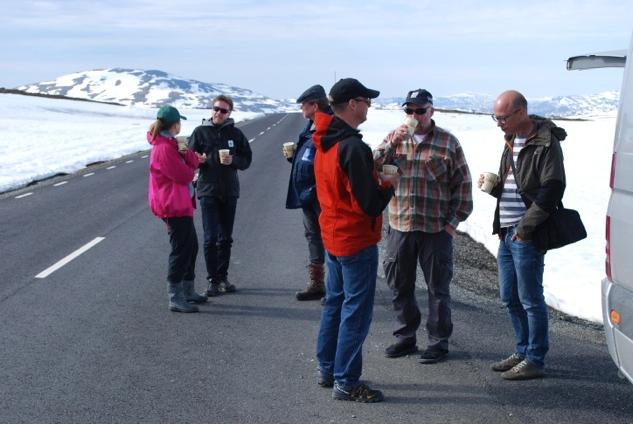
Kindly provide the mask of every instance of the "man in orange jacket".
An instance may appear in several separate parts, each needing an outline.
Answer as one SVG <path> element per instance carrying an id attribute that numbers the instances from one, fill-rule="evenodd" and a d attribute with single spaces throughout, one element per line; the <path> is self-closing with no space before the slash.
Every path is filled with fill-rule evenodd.
<path id="1" fill-rule="evenodd" d="M 318 199 L 322 210 L 319 220 L 326 257 L 327 268 L 326 299 L 322 312 L 317 344 L 317 356 L 320 374 L 318 383 L 325 387 L 333 387 L 333 399 L 366 402 L 378 402 L 384 399 L 381 392 L 359 382 L 362 370 L 362 346 L 368 332 L 372 316 L 378 257 L 377 243 L 381 238 L 382 213 L 394 193 L 393 184 L 399 176 L 382 176 L 382 182 L 375 169 L 371 149 L 363 141 L 357 128 L 366 118 L 372 99 L 378 97 L 379 92 L 367 88 L 356 79 L 345 78 L 334 84 L 329 93 L 334 116 L 318 112 L 315 116 L 316 130 L 312 139 L 316 147 L 315 172 Z"/>

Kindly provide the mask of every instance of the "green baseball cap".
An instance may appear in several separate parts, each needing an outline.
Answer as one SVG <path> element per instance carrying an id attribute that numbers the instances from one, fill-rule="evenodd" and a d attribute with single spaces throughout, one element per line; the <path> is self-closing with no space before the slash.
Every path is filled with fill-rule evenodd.
<path id="1" fill-rule="evenodd" d="M 177 109 L 172 106 L 166 105 L 160 107 L 157 113 L 157 119 L 161 120 L 167 125 L 171 125 L 178 122 L 182 119 L 182 120 L 186 120 L 187 118 L 181 115 Z"/>

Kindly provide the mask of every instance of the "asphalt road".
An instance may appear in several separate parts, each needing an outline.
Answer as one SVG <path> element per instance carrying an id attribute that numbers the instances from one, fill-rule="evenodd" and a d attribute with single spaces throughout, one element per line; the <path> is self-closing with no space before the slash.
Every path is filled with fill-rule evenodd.
<path id="1" fill-rule="evenodd" d="M 393 317 L 388 289 L 379 277 L 372 327 L 364 348 L 364 378 L 385 393 L 385 403 L 366 405 L 331 400 L 331 392 L 316 385 L 314 351 L 320 311 L 319 302 L 295 302 L 294 292 L 305 287 L 307 252 L 299 211 L 284 210 L 289 165 L 281 156 L 281 143 L 294 139 L 305 123 L 299 114 L 276 114 L 240 125 L 251 142 L 254 160 L 251 168 L 241 173 L 242 196 L 238 203 L 230 277 L 239 292 L 213 299 L 196 314 L 177 314 L 167 311 L 165 273 L 169 244 L 163 223 L 152 216 L 147 207 L 147 151 L 0 196 L 0 272 L 0 423 L 389 423 L 412 422 L 439 423 L 633 423 L 633 385 L 618 379 L 599 329 L 553 316 L 546 379 L 526 382 L 505 382 L 489 369 L 490 363 L 512 352 L 512 338 L 509 321 L 494 293 L 494 262 L 484 250 L 461 234 L 456 240 L 456 268 L 453 298 L 454 332 L 449 360 L 435 365 L 419 365 L 416 355 L 398 359 L 385 359 L 383 349 L 392 342 Z M 93 240 L 95 245 L 54 271 L 50 267 Z M 198 288 L 204 287 L 203 256 L 198 257 Z M 420 278 L 419 300 L 425 316 L 425 292 Z M 421 328 L 418 338 L 422 345 L 426 335 Z M 197 218 L 198 236 L 202 239 L 202 228 Z"/>

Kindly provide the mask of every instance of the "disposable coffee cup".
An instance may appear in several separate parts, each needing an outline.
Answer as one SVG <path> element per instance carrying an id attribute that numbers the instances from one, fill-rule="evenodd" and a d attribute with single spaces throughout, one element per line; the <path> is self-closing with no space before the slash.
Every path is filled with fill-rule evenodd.
<path id="1" fill-rule="evenodd" d="M 294 142 L 287 142 L 283 144 L 283 148 L 286 153 L 287 157 L 291 157 L 293 156 L 295 152 L 296 146 Z"/>
<path id="2" fill-rule="evenodd" d="M 415 118 L 411 116 L 407 116 L 405 119 L 404 123 L 407 127 L 408 131 L 411 136 L 414 134 L 416 127 L 417 129 L 418 122 Z"/>
<path id="3" fill-rule="evenodd" d="M 386 164 L 382 166 L 382 173 L 386 175 L 396 175 L 398 172 L 398 167 L 394 165 Z"/>
<path id="4" fill-rule="evenodd" d="M 487 172 L 483 172 L 482 175 L 484 179 L 481 188 L 481 190 L 487 193 L 490 193 L 495 186 L 496 186 L 499 180 L 499 178 L 495 173 Z"/>
<path id="5" fill-rule="evenodd" d="M 230 150 L 228 149 L 220 149 L 218 150 L 220 162 L 223 163 L 227 159 L 230 154 Z"/>
<path id="6" fill-rule="evenodd" d="M 178 146 L 178 150 L 181 151 L 186 151 L 188 147 L 188 142 L 189 138 L 185 136 L 177 136 L 176 138 Z"/>

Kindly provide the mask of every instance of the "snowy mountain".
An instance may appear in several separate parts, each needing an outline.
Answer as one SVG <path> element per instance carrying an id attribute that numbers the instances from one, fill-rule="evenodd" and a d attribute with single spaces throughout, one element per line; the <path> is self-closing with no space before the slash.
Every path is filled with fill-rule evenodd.
<path id="1" fill-rule="evenodd" d="M 271 98 L 244 88 L 235 87 L 220 83 L 208 83 L 180 78 L 158 70 L 138 70 L 114 68 L 74 73 L 62 76 L 53 81 L 42 82 L 18 87 L 18 89 L 31 93 L 41 93 L 132 105 L 154 107 L 167 103 L 186 108 L 209 108 L 214 97 L 218 94 L 228 94 L 235 100 L 235 109 L 247 112 L 262 112 L 266 113 L 292 111 L 298 111 L 297 105 L 291 100 L 280 100 Z M 598 94 L 563 96 L 544 98 L 528 99 L 530 113 L 551 117 L 587 117 L 613 114 L 617 109 L 619 98 L 619 91 L 610 91 Z M 490 113 L 495 99 L 494 95 L 479 93 L 463 93 L 449 96 L 436 96 L 434 104 L 439 109 L 481 113 Z M 378 98 L 374 103 L 376 107 L 384 109 L 399 109 L 405 98 Z"/>
<path id="2" fill-rule="evenodd" d="M 114 68 L 81 72 L 61 76 L 52 81 L 42 82 L 18 87 L 18 89 L 31 93 L 40 93 L 57 95 L 130 105 L 154 107 L 166 104 L 187 108 L 210 108 L 214 97 L 219 94 L 227 94 L 233 98 L 236 110 L 248 112 L 275 112 L 289 110 L 296 111 L 296 105 L 287 101 L 273 99 L 247 89 L 231 86 L 221 83 L 208 83 L 180 78 L 158 70 L 140 70 Z"/>
<path id="3" fill-rule="evenodd" d="M 527 99 L 530 113 L 550 117 L 581 117 L 600 116 L 614 114 L 618 107 L 619 91 L 609 91 L 590 95 L 574 95 L 543 98 Z M 439 109 L 481 113 L 490 113 L 496 97 L 492 95 L 480 93 L 464 93 L 444 97 L 440 96 L 434 98 L 434 106 Z M 382 99 L 378 98 L 375 103 L 380 107 L 386 109 L 393 109 L 400 108 L 405 98 L 390 98 Z"/>

